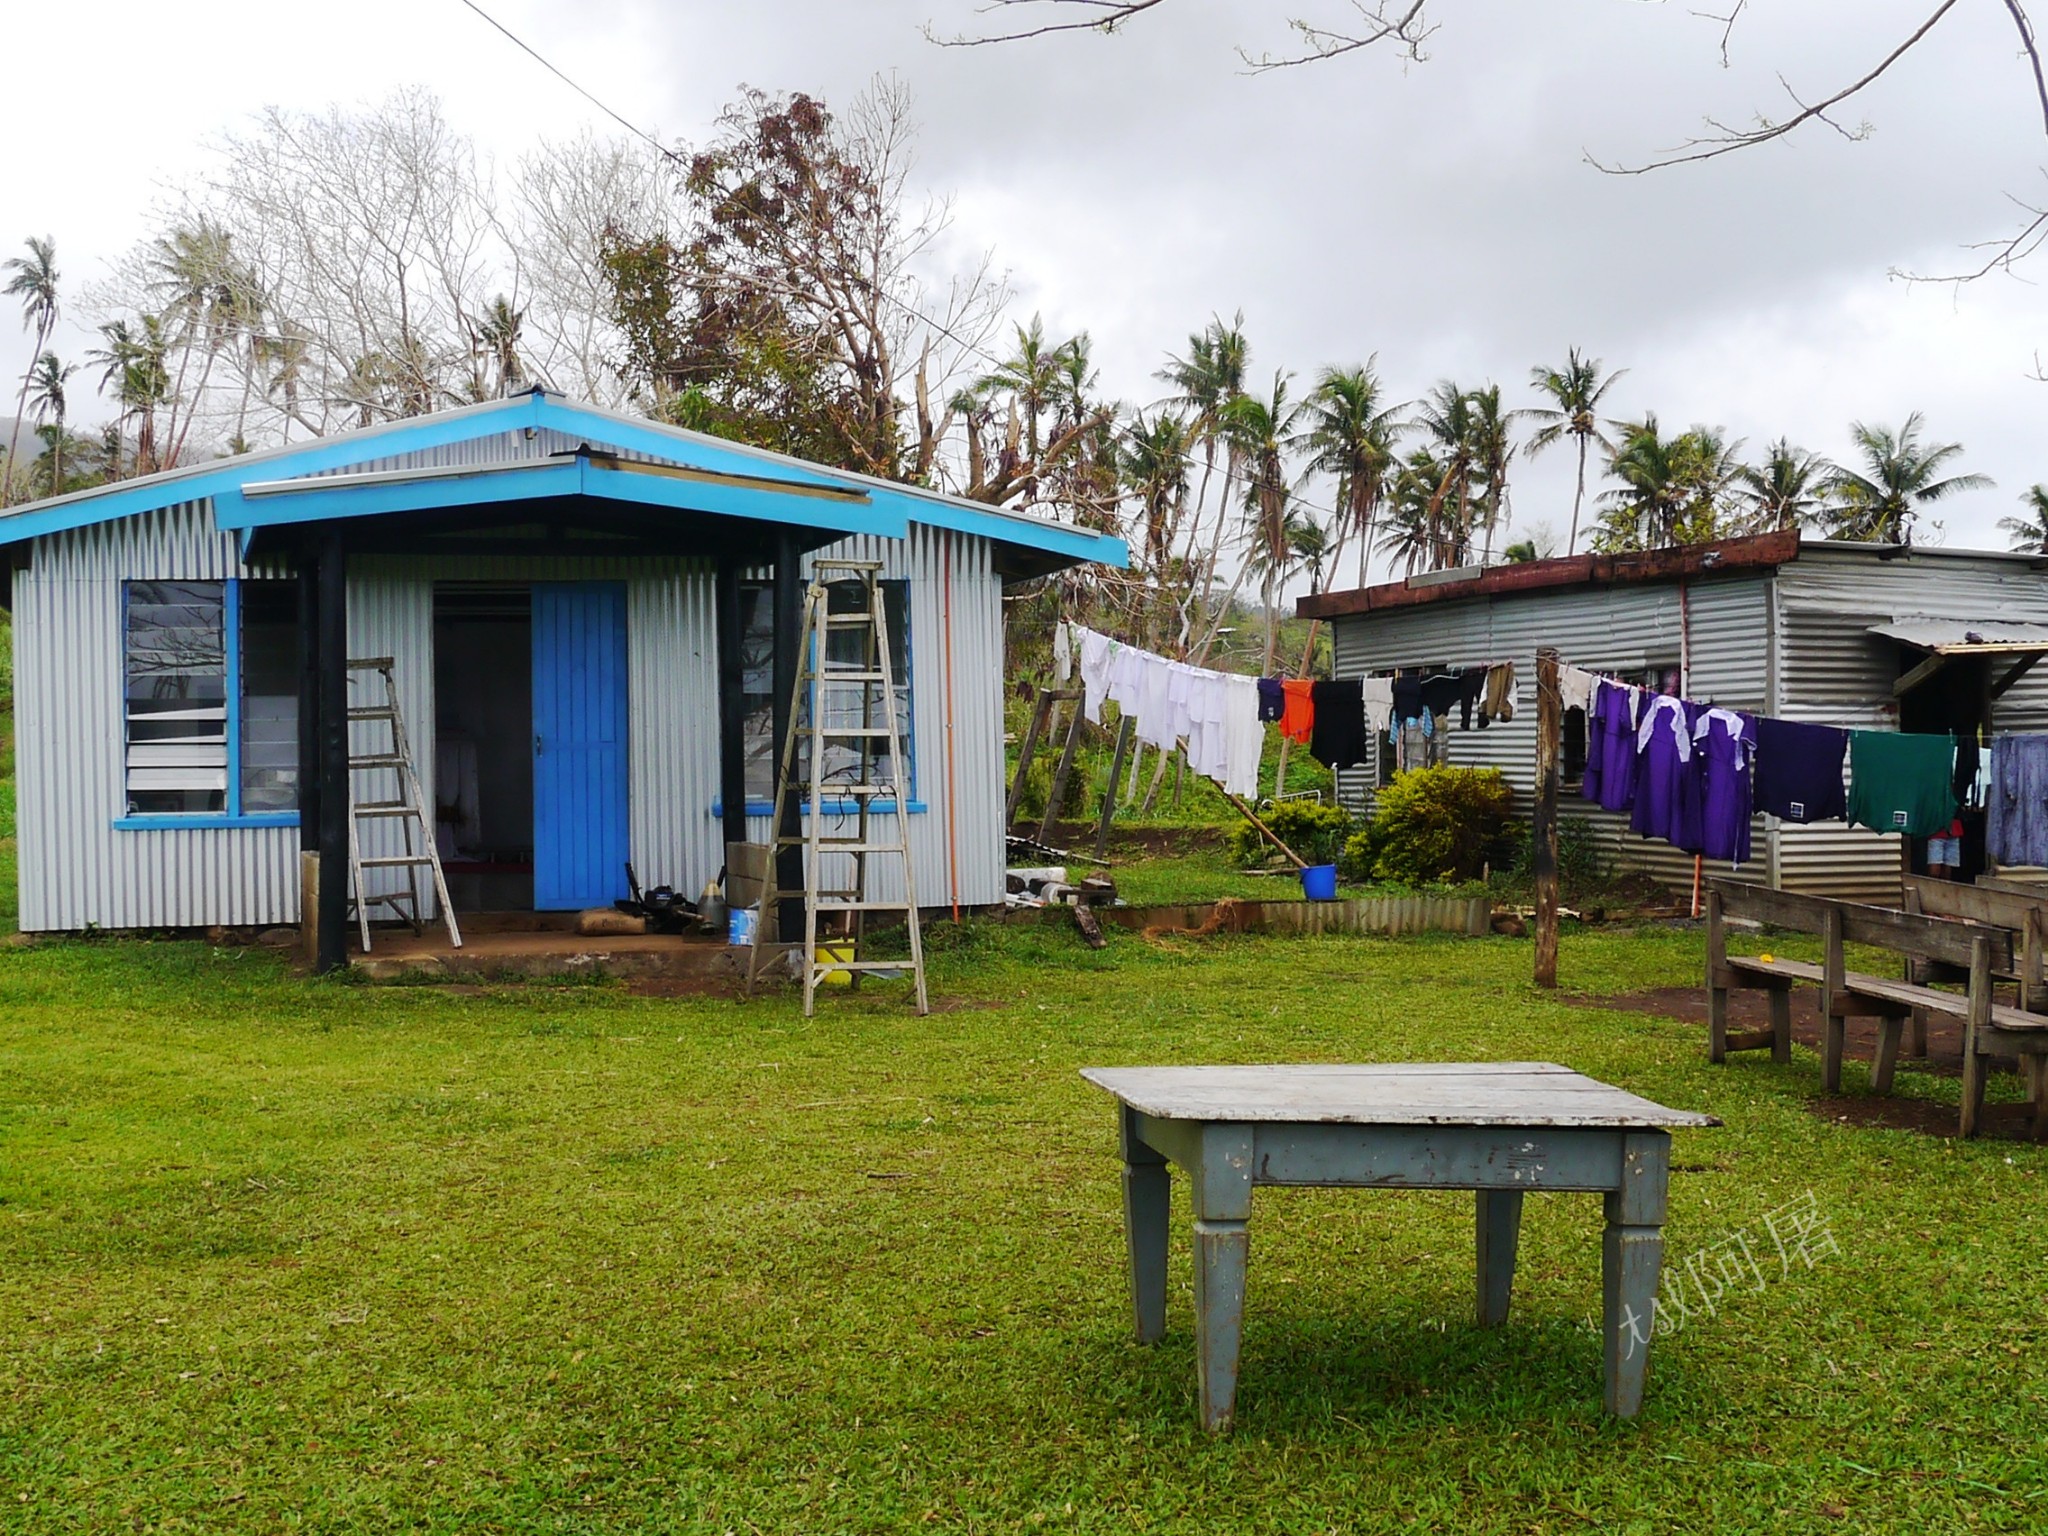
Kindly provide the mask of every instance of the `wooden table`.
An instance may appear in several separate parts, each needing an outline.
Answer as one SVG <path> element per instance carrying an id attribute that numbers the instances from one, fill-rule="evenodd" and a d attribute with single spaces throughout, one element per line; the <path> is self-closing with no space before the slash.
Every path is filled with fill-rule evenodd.
<path id="1" fill-rule="evenodd" d="M 1259 1185 L 1476 1190 L 1479 1323 L 1498 1326 L 1508 1314 L 1523 1195 L 1528 1190 L 1600 1191 L 1606 1200 L 1603 1257 L 1605 1406 L 1613 1414 L 1631 1418 L 1640 1408 L 1662 1251 L 1671 1128 L 1718 1125 L 1714 1116 L 1672 1110 L 1552 1063 L 1090 1068 L 1081 1075 L 1119 1099 L 1129 1268 L 1137 1338 L 1152 1343 L 1164 1333 L 1171 1161 L 1188 1175 L 1193 1202 L 1200 1413 L 1206 1428 L 1223 1431 L 1232 1421 L 1239 1358 L 1252 1190 Z"/>

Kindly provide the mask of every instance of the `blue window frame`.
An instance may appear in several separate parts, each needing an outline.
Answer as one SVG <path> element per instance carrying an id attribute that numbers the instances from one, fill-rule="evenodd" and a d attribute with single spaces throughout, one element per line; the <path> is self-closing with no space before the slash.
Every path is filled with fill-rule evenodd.
<path id="1" fill-rule="evenodd" d="M 123 588 L 123 795 L 125 810 L 114 826 L 133 830 L 184 827 L 291 825 L 297 824 L 297 587 L 288 581 L 129 581 Z"/>

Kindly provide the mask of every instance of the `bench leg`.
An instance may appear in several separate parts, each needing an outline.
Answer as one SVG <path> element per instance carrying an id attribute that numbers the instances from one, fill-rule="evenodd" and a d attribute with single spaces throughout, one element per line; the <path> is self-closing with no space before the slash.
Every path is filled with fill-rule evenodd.
<path id="1" fill-rule="evenodd" d="M 1824 1092 L 1839 1093 L 1841 1087 L 1842 1065 L 1846 1042 L 1846 1016 L 1830 1008 L 1823 1014 L 1823 1038 L 1822 1071 Z"/>
<path id="2" fill-rule="evenodd" d="M 2030 1054 L 2021 1058 L 2027 1074 L 2028 1096 L 2031 1119 L 2031 1132 L 2036 1142 L 2048 1138 L 2048 1057 Z"/>
<path id="3" fill-rule="evenodd" d="M 1661 1227 L 1665 1213 L 1668 1182 L 1669 1135 L 1659 1132 L 1627 1135 L 1624 1142 L 1623 1188 L 1606 1194 L 1603 1257 L 1604 1404 L 1608 1412 L 1623 1418 L 1635 1417 L 1643 1400 L 1663 1246 Z"/>
<path id="4" fill-rule="evenodd" d="M 1772 1060 L 1779 1065 L 1788 1065 L 1791 1060 L 1792 1034 L 1792 997 L 1790 988 L 1776 988 L 1769 993 L 1769 1006 L 1772 1035 Z"/>
<path id="5" fill-rule="evenodd" d="M 1966 1022 L 1963 1047 L 1962 1096 L 1959 1131 L 1964 1139 L 1978 1134 L 1982 1117 L 1989 1061 L 1979 1049 L 1976 1030 Z"/>
<path id="6" fill-rule="evenodd" d="M 1165 1159 L 1136 1135 L 1133 1112 L 1125 1108 L 1123 1184 L 1130 1284 L 1136 1339 L 1143 1344 L 1155 1342 L 1163 1335 L 1165 1323 L 1169 1233 L 1170 1177 Z"/>
<path id="7" fill-rule="evenodd" d="M 1708 985 L 1708 1016 L 1710 1043 L 1710 1063 L 1725 1064 L 1727 1053 L 1727 1037 L 1728 987 Z"/>
<path id="8" fill-rule="evenodd" d="M 1497 1327 L 1506 1321 L 1509 1311 L 1524 1193 L 1517 1190 L 1479 1190 L 1476 1199 L 1477 1314 L 1480 1327 Z"/>
<path id="9" fill-rule="evenodd" d="M 1916 1008 L 1911 1013 L 1906 1042 L 1906 1054 L 1913 1059 L 1925 1059 L 1928 1054 L 1928 1014 L 1926 1009 Z"/>
<path id="10" fill-rule="evenodd" d="M 1896 1015 L 1887 1015 L 1878 1020 L 1878 1035 L 1871 1073 L 1871 1087 L 1874 1093 L 1887 1093 L 1891 1091 L 1905 1019 Z"/>

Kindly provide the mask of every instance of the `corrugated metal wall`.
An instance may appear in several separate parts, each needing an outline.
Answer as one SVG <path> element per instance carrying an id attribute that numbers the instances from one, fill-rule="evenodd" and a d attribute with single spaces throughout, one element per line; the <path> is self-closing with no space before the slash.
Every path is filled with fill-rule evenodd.
<path id="1" fill-rule="evenodd" d="M 117 830 L 111 824 L 125 812 L 122 592 L 123 580 L 211 580 L 266 573 L 245 570 L 236 558 L 233 539 L 214 529 L 209 504 L 201 501 L 39 540 L 14 582 L 17 785 L 21 920 L 24 930 L 113 929 L 265 924 L 292 920 L 298 907 L 296 828 Z"/>
<path id="2" fill-rule="evenodd" d="M 1538 646 L 1554 646 L 1565 660 L 1594 670 L 1634 673 L 1652 666 L 1678 666 L 1689 646 L 1691 697 L 1736 709 L 1761 710 L 1767 696 L 1766 581 L 1754 575 L 1739 575 L 1688 583 L 1682 600 L 1678 585 L 1634 585 L 1442 603 L 1335 621 L 1335 675 L 1345 677 L 1418 664 L 1468 665 L 1512 660 L 1517 667 L 1522 702 L 1513 721 L 1450 734 L 1447 751 L 1452 764 L 1501 768 L 1517 794 L 1517 814 L 1526 819 L 1532 806 L 1535 746 L 1534 659 Z M 1625 816 L 1603 812 L 1567 792 L 1560 811 L 1586 829 L 1604 861 L 1620 869 L 1641 870 L 1675 886 L 1690 884 L 1693 858 L 1663 843 L 1632 835 Z M 1340 776 L 1340 797 L 1355 809 L 1367 809 L 1376 775 L 1360 772 Z M 1767 849 L 1764 817 L 1756 822 L 1755 858 L 1744 872 L 1762 879 Z"/>
<path id="3" fill-rule="evenodd" d="M 2016 561 L 1928 552 L 1879 561 L 1868 552 L 1809 545 L 1776 575 L 1774 623 L 1783 656 L 1776 713 L 1786 718 L 1856 729 L 1898 729 L 1899 711 L 1891 689 L 1901 667 L 1896 643 L 1869 635 L 1869 626 L 1916 613 L 1968 621 L 1992 615 L 2019 621 L 2048 622 L 2048 580 Z M 1895 900 L 1901 868 L 1900 840 L 1841 823 L 1782 826 L 1779 832 L 1779 875 L 1785 887 Z M 2036 671 L 1993 704 L 1993 718 L 1999 731 L 2048 730 L 2048 679 Z"/>
<path id="4" fill-rule="evenodd" d="M 203 502 L 40 540 L 14 584 L 22 927 L 33 930 L 271 924 L 298 920 L 296 828 L 116 831 L 110 823 L 123 812 L 121 582 L 136 579 L 209 579 L 276 573 L 244 569 Z M 610 557 L 364 556 L 350 562 L 350 653 L 392 656 L 415 757 L 430 797 L 434 762 L 433 581 L 624 580 L 628 585 L 633 860 L 644 877 L 694 893 L 723 863 L 719 829 L 710 812 L 718 792 L 714 586 L 708 567 L 679 560 Z M 918 899 L 925 905 L 996 903 L 1003 890 L 1000 584 L 987 540 L 914 526 L 908 541 L 850 540 L 821 553 L 883 560 L 886 576 L 909 580 L 916 794 L 928 810 L 911 818 Z M 397 851 L 399 828 L 373 822 L 364 827 L 365 853 Z M 371 702 L 376 674 L 360 674 L 351 690 L 356 702 Z M 359 747 L 382 739 L 382 727 L 356 725 Z M 402 885 L 402 875 L 382 870 L 373 889 Z M 876 860 L 876 873 L 894 886 L 893 860 Z M 769 822 L 755 817 L 749 835 L 764 839 Z"/>
<path id="5" fill-rule="evenodd" d="M 1810 544 L 1776 573 L 1744 574 L 1686 584 L 1691 696 L 1702 701 L 1846 728 L 1897 729 L 1898 711 L 1891 690 L 1900 668 L 1896 646 L 1866 633 L 1870 626 L 1913 614 L 1967 619 L 1989 615 L 2048 623 L 2048 579 L 2019 561 L 1931 552 L 1880 560 L 1872 552 Z M 1453 735 L 1449 761 L 1504 769 L 1526 812 L 1534 781 L 1533 660 L 1537 645 L 1556 646 L 1564 660 L 1597 670 L 1627 672 L 1680 660 L 1680 585 L 1669 583 L 1514 595 L 1489 600 L 1442 603 L 1335 621 L 1336 676 L 1356 676 L 1394 666 L 1514 660 L 1521 674 L 1525 711 L 1510 725 Z M 1889 900 L 1898 896 L 1899 840 L 1845 824 L 1785 825 L 1758 817 L 1753 861 L 1737 874 L 1795 890 Z M 1621 868 L 1642 870 L 1675 886 L 1690 884 L 1691 856 L 1629 834 L 1625 818 L 1597 811 L 1568 793 L 1562 813 L 1583 819 L 1601 850 Z M 1997 702 L 1993 713 L 1999 731 L 2048 731 L 2048 669 L 2039 669 Z M 1340 798 L 1360 810 L 1369 805 L 1372 774 L 1340 775 Z"/>

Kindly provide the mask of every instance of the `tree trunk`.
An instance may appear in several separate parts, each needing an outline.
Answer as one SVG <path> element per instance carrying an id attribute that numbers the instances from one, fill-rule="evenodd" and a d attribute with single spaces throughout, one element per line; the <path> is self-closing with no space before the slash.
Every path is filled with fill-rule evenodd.
<path id="1" fill-rule="evenodd" d="M 1571 529 L 1565 553 L 1568 557 L 1575 552 L 1576 538 L 1578 533 L 1583 499 L 1587 450 L 1587 441 L 1585 435 L 1578 435 L 1578 473 Z"/>

